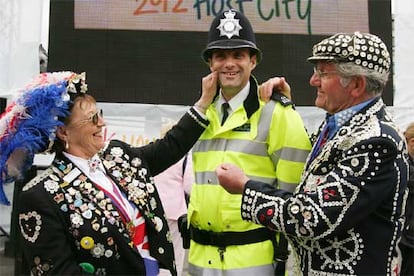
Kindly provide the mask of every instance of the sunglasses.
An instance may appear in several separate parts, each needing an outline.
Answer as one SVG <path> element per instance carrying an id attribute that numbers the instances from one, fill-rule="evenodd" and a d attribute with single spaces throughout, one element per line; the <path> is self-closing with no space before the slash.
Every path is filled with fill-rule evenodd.
<path id="1" fill-rule="evenodd" d="M 103 118 L 103 111 L 102 109 L 98 109 L 95 113 L 92 114 L 86 119 L 81 120 L 73 124 L 77 124 L 85 122 L 91 122 L 95 125 L 97 125 L 99 121 L 99 118 Z"/>

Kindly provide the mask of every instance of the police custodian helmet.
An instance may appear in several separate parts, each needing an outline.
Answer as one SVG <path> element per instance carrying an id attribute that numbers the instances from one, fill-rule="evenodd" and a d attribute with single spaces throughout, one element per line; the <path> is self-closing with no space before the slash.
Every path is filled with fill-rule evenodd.
<path id="1" fill-rule="evenodd" d="M 236 10 L 230 9 L 231 10 L 224 11 L 217 15 L 212 22 L 208 35 L 208 42 L 206 48 L 203 50 L 202 55 L 203 60 L 207 63 L 212 53 L 212 49 L 226 49 L 249 48 L 257 55 L 257 63 L 259 63 L 262 55 L 260 50 L 256 45 L 256 41 L 252 26 L 247 18 L 243 14 Z"/>

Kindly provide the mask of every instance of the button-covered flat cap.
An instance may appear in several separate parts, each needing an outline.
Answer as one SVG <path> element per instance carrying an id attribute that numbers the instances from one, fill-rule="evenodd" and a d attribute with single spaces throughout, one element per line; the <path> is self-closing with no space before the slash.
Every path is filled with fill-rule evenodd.
<path id="1" fill-rule="evenodd" d="M 352 62 L 368 69 L 374 70 L 380 73 L 388 72 L 391 64 L 390 55 L 384 42 L 378 37 L 372 34 L 356 32 L 354 33 L 339 33 L 327 38 L 313 46 L 313 56 L 309 57 L 307 61 L 314 63 L 321 61 L 350 62 Z"/>

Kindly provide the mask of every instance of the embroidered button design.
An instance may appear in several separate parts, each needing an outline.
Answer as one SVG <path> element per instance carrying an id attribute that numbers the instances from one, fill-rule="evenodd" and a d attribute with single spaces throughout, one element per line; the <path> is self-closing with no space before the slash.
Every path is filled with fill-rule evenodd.
<path id="1" fill-rule="evenodd" d="M 80 242 L 81 247 L 87 250 L 89 250 L 93 248 L 95 244 L 93 238 L 89 236 L 86 236 L 82 238 Z"/>
<path id="2" fill-rule="evenodd" d="M 47 273 L 53 266 L 50 262 L 50 260 L 42 260 L 39 256 L 35 256 L 33 260 L 34 265 L 31 270 L 31 274 L 34 275 L 46 275 Z"/>
<path id="3" fill-rule="evenodd" d="M 52 194 L 58 191 L 59 187 L 58 183 L 55 181 L 52 180 L 48 180 L 44 182 L 44 184 L 45 190 Z"/>
<path id="4" fill-rule="evenodd" d="M 82 226 L 84 223 L 83 219 L 79 214 L 75 213 L 73 214 L 71 214 L 70 217 L 72 225 L 76 228 L 79 228 L 81 224 Z"/>
<path id="5" fill-rule="evenodd" d="M 113 251 L 111 250 L 106 250 L 104 255 L 105 255 L 106 258 L 110 258 L 113 254 Z"/>
<path id="6" fill-rule="evenodd" d="M 107 243 L 110 247 L 111 246 L 114 244 L 114 241 L 112 237 L 108 237 L 107 239 Z"/>
<path id="7" fill-rule="evenodd" d="M 63 204 L 60 208 L 63 212 L 67 212 L 68 210 L 67 204 Z"/>
<path id="8" fill-rule="evenodd" d="M 324 196 L 323 196 L 325 200 L 330 200 L 328 199 L 335 198 L 337 196 L 336 191 L 333 189 L 323 189 L 323 192 Z"/>
<path id="9" fill-rule="evenodd" d="M 42 219 L 41 217 L 35 210 L 31 212 L 19 214 L 19 223 L 21 231 L 23 237 L 30 242 L 34 243 L 37 239 L 39 237 L 42 223 Z"/>
<path id="10" fill-rule="evenodd" d="M 55 202 L 59 204 L 61 202 L 64 200 L 64 195 L 63 193 L 59 193 L 55 195 L 54 198 Z"/>
<path id="11" fill-rule="evenodd" d="M 98 158 L 92 158 L 94 159 L 90 159 L 88 160 L 88 164 L 90 168 L 91 173 L 92 172 L 95 172 L 98 168 L 101 162 Z"/>
<path id="12" fill-rule="evenodd" d="M 92 211 L 90 210 L 86 210 L 86 211 L 82 213 L 82 216 L 87 219 L 91 219 L 92 217 Z"/>
<path id="13" fill-rule="evenodd" d="M 105 253 L 104 247 L 103 245 L 98 243 L 99 244 L 96 244 L 94 248 L 91 251 L 91 252 L 94 257 L 101 258 L 99 257 L 104 256 L 104 251 Z"/>
<path id="14" fill-rule="evenodd" d="M 135 167 L 139 167 L 142 163 L 141 159 L 136 157 L 137 158 L 134 158 L 131 162 L 131 164 Z"/>
<path id="15" fill-rule="evenodd" d="M 299 213 L 300 209 L 298 205 L 292 205 L 290 209 L 290 210 L 292 214 L 296 214 Z"/>
<path id="16" fill-rule="evenodd" d="M 156 231 L 160 232 L 161 231 L 163 227 L 163 223 L 161 219 L 158 217 L 154 217 L 153 222 L 154 222 Z"/>
<path id="17" fill-rule="evenodd" d="M 79 264 L 79 265 L 82 269 L 84 271 L 87 273 L 92 274 L 95 272 L 95 268 L 92 264 L 84 262 L 82 263 Z"/>
<path id="18" fill-rule="evenodd" d="M 266 213 L 268 216 L 272 216 L 273 214 L 273 209 L 268 209 L 266 212 Z"/>

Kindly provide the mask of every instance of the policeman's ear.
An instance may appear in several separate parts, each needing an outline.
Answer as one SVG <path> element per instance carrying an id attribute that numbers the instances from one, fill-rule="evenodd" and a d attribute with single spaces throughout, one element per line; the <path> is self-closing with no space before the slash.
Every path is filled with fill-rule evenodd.
<path id="1" fill-rule="evenodd" d="M 210 71 L 213 72 L 212 65 L 212 60 L 211 55 L 208 59 L 208 63 Z"/>
<path id="2" fill-rule="evenodd" d="M 251 66 L 251 70 L 253 71 L 257 65 L 257 55 L 255 54 L 253 55 L 251 55 L 250 58 Z"/>

